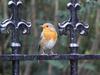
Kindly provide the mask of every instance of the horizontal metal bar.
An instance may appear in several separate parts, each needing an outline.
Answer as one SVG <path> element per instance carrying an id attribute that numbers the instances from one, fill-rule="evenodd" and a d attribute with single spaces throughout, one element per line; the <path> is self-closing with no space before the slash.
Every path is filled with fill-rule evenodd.
<path id="1" fill-rule="evenodd" d="M 19 61 L 24 60 L 24 61 L 27 60 L 64 60 L 69 59 L 67 60 L 72 59 L 79 59 L 77 60 L 83 59 L 87 59 L 85 60 L 92 59 L 100 59 L 100 54 L 64 54 L 50 55 L 44 55 L 34 54 L 30 55 L 22 54 L 15 54 L 17 55 L 11 54 L 7 54 L 3 55 L 0 55 L 0 60 L 10 60 L 8 61 L 15 60 L 21 60 Z"/>

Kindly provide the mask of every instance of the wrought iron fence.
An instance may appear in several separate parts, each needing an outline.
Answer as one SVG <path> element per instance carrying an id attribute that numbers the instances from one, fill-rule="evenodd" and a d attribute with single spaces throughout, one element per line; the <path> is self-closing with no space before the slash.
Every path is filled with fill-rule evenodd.
<path id="1" fill-rule="evenodd" d="M 49 55 L 44 55 L 34 54 L 30 55 L 24 54 L 19 54 L 19 52 L 21 48 L 21 44 L 19 38 L 20 33 L 26 34 L 27 33 L 28 33 L 31 27 L 31 23 L 29 22 L 24 21 L 26 20 L 22 20 L 20 16 L 21 16 L 19 12 L 21 11 L 20 9 L 22 6 L 22 1 L 20 0 L 10 0 L 8 3 L 8 5 L 11 10 L 11 15 L 10 13 L 11 17 L 8 19 L 7 19 L 1 23 L 0 28 L 1 31 L 6 29 L 9 28 L 12 30 L 11 36 L 12 34 L 11 41 L 11 45 L 10 45 L 12 49 L 12 54 L 6 54 L 0 55 L 0 60 L 5 60 L 12 61 L 12 75 L 19 75 L 19 71 L 20 61 L 22 60 L 26 61 L 24 60 L 64 60 L 68 59 L 70 62 L 70 75 L 78 75 L 78 60 L 91 59 L 100 59 L 100 54 L 86 54 L 88 55 L 84 54 L 79 54 L 78 51 L 78 47 L 79 47 L 77 43 L 78 34 L 85 35 L 89 32 L 88 31 L 89 25 L 88 24 L 83 22 L 79 22 L 79 20 L 77 16 L 77 12 L 80 8 L 80 3 L 79 5 L 78 0 L 70 0 L 70 1 L 67 5 L 68 10 L 70 11 L 70 17 L 68 21 L 67 20 L 63 22 L 58 24 L 58 26 L 60 34 L 65 35 L 66 35 L 68 30 L 70 33 L 70 44 L 69 46 L 70 50 L 70 54 L 65 54 Z"/>

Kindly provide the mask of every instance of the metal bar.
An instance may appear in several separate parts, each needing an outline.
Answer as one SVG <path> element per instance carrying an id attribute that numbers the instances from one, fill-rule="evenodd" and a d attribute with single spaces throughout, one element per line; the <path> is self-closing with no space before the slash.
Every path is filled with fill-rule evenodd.
<path id="1" fill-rule="evenodd" d="M 78 60 L 77 59 L 73 60 L 70 59 L 70 74 L 73 75 L 78 75 Z"/>
<path id="2" fill-rule="evenodd" d="M 70 32 L 70 53 L 73 54 L 78 53 L 78 46 L 73 46 L 76 45 L 77 45 L 77 33 L 75 29 L 76 25 L 76 24 L 78 21 L 77 14 L 77 10 L 74 8 L 76 7 L 74 7 L 76 3 L 77 0 L 70 0 L 70 1 L 73 5 L 74 6 L 70 8 L 69 11 L 70 9 L 71 21 L 73 28 Z M 70 75 L 78 75 L 78 70 L 77 72 L 78 64 L 78 60 L 76 59 L 70 59 Z"/>
<path id="3" fill-rule="evenodd" d="M 17 60 L 16 61 L 16 57 L 14 57 L 15 60 L 12 60 L 12 75 L 19 75 L 19 69 L 20 63 L 19 65 L 19 60 Z M 13 52 L 11 53 L 15 55 L 19 53 L 18 49 L 19 50 L 21 50 L 17 48 L 13 49 L 12 47 Z"/>
<path id="4" fill-rule="evenodd" d="M 29 55 L 25 54 L 27 55 L 23 54 L 15 54 L 17 55 L 11 54 L 3 54 L 5 55 L 0 55 L 0 60 L 9 60 L 7 61 L 18 60 L 22 61 L 31 60 L 74 60 L 72 59 L 81 60 L 88 60 L 95 59 L 93 60 L 97 59 L 95 60 L 100 60 L 100 54 L 65 54 L 51 55 L 43 55 L 35 54 Z"/>
<path id="5" fill-rule="evenodd" d="M 13 30 L 11 32 L 11 43 L 12 53 L 14 56 L 13 55 L 14 60 L 10 60 L 12 61 L 12 75 L 19 75 L 19 68 L 20 64 L 19 63 L 19 59 L 18 61 L 16 55 L 20 53 L 21 49 L 20 51 L 21 46 L 20 39 L 19 38 L 21 33 L 23 33 L 24 34 L 30 32 L 28 30 L 30 29 L 31 25 L 30 23 L 23 20 L 21 20 L 20 10 L 21 11 L 20 9 L 22 5 L 22 4 L 21 0 L 9 0 L 8 5 L 11 10 L 10 18 L 5 20 L 6 21 L 1 22 L 0 27 L 1 31 L 6 30 L 8 28 L 12 28 L 9 30 Z M 6 57 L 7 56 L 3 57 L 0 59 L 4 58 L 8 58 Z"/>
<path id="6" fill-rule="evenodd" d="M 25 21 L 21 19 L 20 10 L 21 12 L 20 8 L 22 7 L 22 3 L 21 0 L 9 0 L 8 5 L 11 10 L 10 18 L 5 20 L 6 21 L 1 22 L 0 26 L 1 25 L 0 27 L 1 31 L 6 30 L 8 28 L 10 28 L 11 32 L 11 41 L 12 55 L 15 55 L 13 56 L 14 60 L 10 60 L 12 61 L 12 75 L 19 75 L 19 65 L 20 67 L 19 59 L 18 61 L 16 55 L 19 54 L 21 50 L 20 51 L 21 46 L 20 39 L 19 38 L 21 33 L 24 34 L 30 32 L 28 30 L 30 29 L 31 25 L 30 23 Z M 3 58 L 8 58 L 6 56 Z"/>
<path id="7" fill-rule="evenodd" d="M 18 11 L 17 2 L 20 0 L 12 0 L 14 3 L 15 4 L 12 9 L 12 13 L 13 15 L 11 20 L 13 21 L 15 28 L 11 31 L 13 31 L 12 34 L 11 42 L 12 54 L 16 55 L 17 54 L 19 53 L 20 49 L 21 46 L 14 45 L 17 44 L 19 43 L 19 35 L 18 37 L 19 33 L 18 29 L 16 29 L 19 19 L 18 16 L 19 18 L 18 14 L 19 16 Z M 12 75 L 19 75 L 19 60 L 13 60 L 12 61 Z M 14 58 L 16 59 L 16 57 Z"/>
<path id="8" fill-rule="evenodd" d="M 68 10 L 69 8 L 70 13 L 70 17 L 68 21 L 64 21 L 64 22 L 58 24 L 59 30 L 61 35 L 62 34 L 66 35 L 67 31 L 71 32 L 70 33 L 69 37 L 70 39 L 70 47 L 69 45 L 70 49 L 70 54 L 78 54 L 78 43 L 77 45 L 78 34 L 77 36 L 78 32 L 82 35 L 88 34 L 87 33 L 87 31 L 89 27 L 88 24 L 84 23 L 80 23 L 78 17 L 77 12 L 80 8 L 80 3 L 79 5 L 78 0 L 70 0 L 70 1 L 67 5 Z M 78 59 L 74 57 L 73 58 L 75 59 L 70 59 L 69 57 L 70 63 L 70 75 L 78 75 L 78 70 L 77 72 L 78 64 Z"/>

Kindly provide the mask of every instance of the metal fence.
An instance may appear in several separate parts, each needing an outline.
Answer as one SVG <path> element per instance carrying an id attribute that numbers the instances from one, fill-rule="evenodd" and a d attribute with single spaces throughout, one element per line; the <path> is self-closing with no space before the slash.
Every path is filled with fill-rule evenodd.
<path id="1" fill-rule="evenodd" d="M 7 19 L 1 23 L 0 28 L 1 31 L 6 29 L 9 28 L 12 30 L 11 37 L 11 45 L 10 45 L 12 49 L 12 54 L 6 54 L 0 55 L 0 60 L 5 60 L 12 61 L 12 75 L 19 75 L 20 63 L 20 61 L 25 60 L 23 61 L 28 60 L 64 60 L 68 59 L 70 62 L 70 75 L 78 75 L 78 60 L 89 59 L 100 59 L 100 55 L 98 54 L 88 54 L 90 55 L 83 54 L 79 54 L 77 50 L 78 50 L 78 46 L 79 47 L 77 43 L 78 35 L 78 34 L 83 35 L 87 35 L 89 26 L 88 24 L 83 22 L 79 22 L 79 20 L 77 16 L 77 12 L 80 8 L 80 3 L 79 5 L 78 0 L 70 0 L 70 1 L 67 5 L 67 7 L 70 12 L 70 16 L 69 20 L 63 21 L 63 22 L 58 24 L 59 31 L 61 35 L 66 35 L 68 30 L 70 33 L 70 44 L 69 46 L 70 50 L 70 54 L 65 54 L 49 55 L 44 55 L 34 54 L 30 55 L 26 54 L 19 54 L 19 52 L 21 48 L 21 44 L 19 38 L 20 33 L 26 34 L 27 33 L 28 33 L 31 27 L 31 23 L 21 19 L 20 10 L 21 12 L 20 8 L 22 7 L 22 1 L 20 0 L 10 0 L 8 3 L 8 5 L 11 10 L 11 15 L 10 13 L 11 17 L 8 19 Z"/>

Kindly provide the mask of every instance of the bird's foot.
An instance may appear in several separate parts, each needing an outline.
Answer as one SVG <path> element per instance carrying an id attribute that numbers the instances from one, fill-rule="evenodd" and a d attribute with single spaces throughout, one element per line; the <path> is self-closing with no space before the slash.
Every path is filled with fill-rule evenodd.
<path id="1" fill-rule="evenodd" d="M 41 55 L 49 55 L 44 52 L 42 52 Z"/>
<path id="2" fill-rule="evenodd" d="M 55 53 L 52 51 L 50 51 L 50 55 L 57 55 L 57 53 Z"/>

